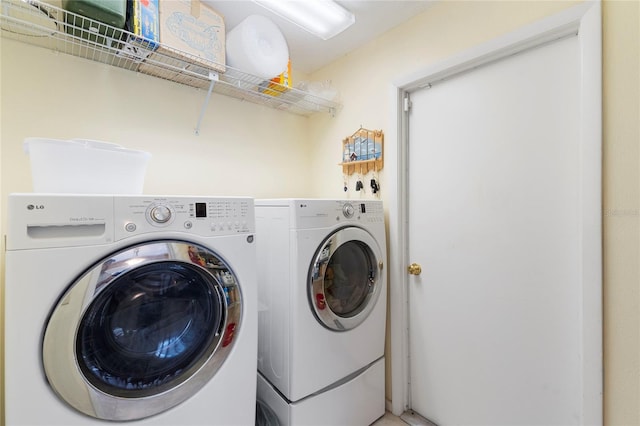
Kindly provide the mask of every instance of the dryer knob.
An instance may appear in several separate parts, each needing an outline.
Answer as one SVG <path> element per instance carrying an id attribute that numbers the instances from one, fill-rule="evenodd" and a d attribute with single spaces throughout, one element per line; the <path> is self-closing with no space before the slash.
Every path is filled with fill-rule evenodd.
<path id="1" fill-rule="evenodd" d="M 346 218 L 350 218 L 354 216 L 355 211 L 353 205 L 349 203 L 345 203 L 347 204 L 344 204 L 342 209 L 343 211 L 343 213 Z"/>
<path id="2" fill-rule="evenodd" d="M 164 223 L 168 222 L 171 218 L 171 210 L 166 206 L 160 205 L 155 207 L 151 210 L 150 215 L 152 220 L 157 223 Z"/>

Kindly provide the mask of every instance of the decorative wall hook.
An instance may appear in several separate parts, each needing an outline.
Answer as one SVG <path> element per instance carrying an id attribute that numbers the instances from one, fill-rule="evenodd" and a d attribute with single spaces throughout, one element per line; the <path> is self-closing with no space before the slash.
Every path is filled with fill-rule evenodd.
<path id="1" fill-rule="evenodd" d="M 343 139 L 342 150 L 342 161 L 340 164 L 343 168 L 344 175 L 351 175 L 355 173 L 366 174 L 372 170 L 377 171 L 383 169 L 383 155 L 384 135 L 382 130 L 369 130 L 361 127 L 351 135 Z"/>

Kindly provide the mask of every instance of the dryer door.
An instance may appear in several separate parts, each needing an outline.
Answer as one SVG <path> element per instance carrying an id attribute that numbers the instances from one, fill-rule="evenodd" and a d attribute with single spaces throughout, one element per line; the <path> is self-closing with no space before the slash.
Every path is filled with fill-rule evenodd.
<path id="1" fill-rule="evenodd" d="M 43 344 L 43 364 L 48 381 L 55 392 L 74 408 L 92 417 L 118 421 L 144 418 L 168 409 L 189 398 L 211 379 L 229 354 L 240 326 L 242 305 L 241 293 L 232 270 L 218 255 L 203 246 L 181 241 L 153 241 L 127 248 L 100 261 L 70 286 L 54 308 L 45 330 Z"/>
<path id="2" fill-rule="evenodd" d="M 372 236 L 363 229 L 355 227 L 347 227 L 338 230 L 325 239 L 316 253 L 310 269 L 309 280 L 309 300 L 316 317 L 323 326 L 336 331 L 345 331 L 355 328 L 365 320 L 376 304 L 384 282 L 381 275 L 383 257 L 380 248 Z"/>

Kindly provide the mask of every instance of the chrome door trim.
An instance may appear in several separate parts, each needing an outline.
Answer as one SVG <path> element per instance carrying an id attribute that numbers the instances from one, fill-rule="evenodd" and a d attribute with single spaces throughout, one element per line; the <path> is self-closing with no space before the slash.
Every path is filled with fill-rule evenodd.
<path id="1" fill-rule="evenodd" d="M 45 375 L 55 393 L 74 408 L 89 416 L 105 420 L 120 421 L 141 419 L 169 409 L 186 400 L 200 390 L 215 374 L 231 351 L 241 324 L 242 310 L 242 294 L 234 273 L 218 254 L 198 244 L 172 240 L 156 240 L 138 244 L 119 251 L 105 258 L 89 269 L 70 286 L 56 304 L 45 327 L 42 346 L 42 359 Z M 221 301 L 221 318 L 201 357 L 187 369 L 188 373 L 177 378 L 157 393 L 150 391 L 135 397 L 109 394 L 93 385 L 82 372 L 76 349 L 79 327 L 92 302 L 121 276 L 143 266 L 162 263 L 183 264 L 200 272 L 214 289 L 215 299 Z"/>
<path id="2" fill-rule="evenodd" d="M 382 253 L 376 241 L 367 231 L 358 227 L 351 226 L 336 230 L 323 241 L 314 256 L 310 266 L 308 277 L 308 297 L 311 308 L 317 320 L 328 329 L 335 331 L 345 331 L 353 329 L 362 323 L 376 306 L 384 281 L 381 273 L 383 257 Z M 324 278 L 329 261 L 338 248 L 349 242 L 355 242 L 361 245 L 370 262 L 369 279 L 369 289 L 366 296 L 361 304 L 362 309 L 353 316 L 342 316 L 334 312 L 326 302 L 326 298 Z"/>

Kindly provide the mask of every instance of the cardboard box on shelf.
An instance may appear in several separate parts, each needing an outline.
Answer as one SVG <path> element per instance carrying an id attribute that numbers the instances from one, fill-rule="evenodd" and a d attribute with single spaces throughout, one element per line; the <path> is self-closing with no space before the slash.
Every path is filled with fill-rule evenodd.
<path id="1" fill-rule="evenodd" d="M 198 0 L 159 0 L 159 43 L 155 50 L 139 65 L 138 71 L 147 74 L 196 87 L 208 87 L 209 83 L 208 77 L 209 71 L 218 72 L 225 72 L 225 28 L 222 16 Z"/>
<path id="2" fill-rule="evenodd" d="M 208 88 L 210 81 L 208 77 L 211 66 L 204 67 L 200 64 L 190 60 L 179 54 L 174 55 L 169 52 L 161 53 L 158 48 L 155 52 L 151 52 L 138 67 L 139 72 L 197 88 Z"/>
<path id="3" fill-rule="evenodd" d="M 223 17 L 215 11 L 198 0 L 160 0 L 159 5 L 160 27 L 160 45 L 157 52 L 173 56 L 180 56 L 183 51 L 188 55 L 184 60 L 198 62 L 203 66 L 221 72 L 225 72 L 225 26 Z"/>

